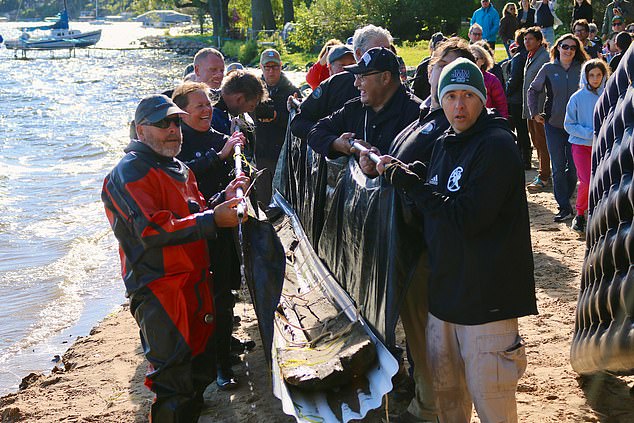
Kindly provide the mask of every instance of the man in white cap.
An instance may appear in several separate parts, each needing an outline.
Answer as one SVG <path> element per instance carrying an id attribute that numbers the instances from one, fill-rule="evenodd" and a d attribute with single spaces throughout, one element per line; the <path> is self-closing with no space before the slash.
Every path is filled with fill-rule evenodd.
<path id="1" fill-rule="evenodd" d="M 518 317 L 537 313 L 529 223 L 522 162 L 512 135 L 504 119 L 494 115 L 485 108 L 486 91 L 482 74 L 476 64 L 460 57 L 445 67 L 440 75 L 438 94 L 444 112 L 451 126 L 436 142 L 430 162 L 425 164 L 418 162 L 407 165 L 389 156 L 383 156 L 376 169 L 407 198 L 414 203 L 424 217 L 425 239 L 429 251 L 430 267 L 428 299 L 427 350 L 441 422 L 466 423 L 471 421 L 473 403 L 482 422 L 517 422 L 516 390 L 518 381 L 527 366 L 524 344 L 518 332 Z"/>
<path id="2" fill-rule="evenodd" d="M 141 342 L 149 367 L 145 383 L 157 396 L 151 407 L 150 420 L 157 422 L 196 422 L 204 405 L 203 392 L 214 379 L 216 370 L 212 341 L 216 326 L 207 240 L 215 240 L 218 228 L 238 226 L 236 188 L 248 186 L 248 178 L 240 175 L 207 206 L 191 170 L 175 157 L 181 149 L 180 117 L 187 114 L 163 94 L 143 98 L 135 112 L 137 140 L 132 140 L 126 149 L 126 154 L 105 179 L 102 194 L 106 214 L 119 244 L 123 278 L 132 313 L 140 329 Z"/>

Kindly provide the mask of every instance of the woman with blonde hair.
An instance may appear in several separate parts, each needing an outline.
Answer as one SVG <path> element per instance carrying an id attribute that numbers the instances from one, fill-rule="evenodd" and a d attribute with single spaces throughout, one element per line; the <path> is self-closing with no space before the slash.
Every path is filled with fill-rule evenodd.
<path id="1" fill-rule="evenodd" d="M 328 54 L 331 48 L 344 43 L 337 39 L 330 39 L 325 43 L 320 52 L 317 59 L 317 62 L 311 66 L 307 73 L 305 78 L 307 82 L 313 90 L 324 80 L 328 78 L 330 75 L 328 67 Z"/>
<path id="2" fill-rule="evenodd" d="M 509 119 L 508 106 L 504 90 L 501 83 L 497 77 L 488 71 L 493 65 L 493 61 L 489 53 L 481 46 L 476 44 L 471 44 L 469 49 L 476 59 L 476 64 L 483 73 L 485 85 L 487 93 L 486 100 L 486 107 L 496 109 L 502 117 Z"/>

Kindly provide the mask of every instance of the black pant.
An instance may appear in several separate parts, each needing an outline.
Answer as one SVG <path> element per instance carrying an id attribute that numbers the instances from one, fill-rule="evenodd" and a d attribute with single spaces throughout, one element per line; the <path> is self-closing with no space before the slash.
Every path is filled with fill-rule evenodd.
<path id="1" fill-rule="evenodd" d="M 522 104 L 515 104 L 509 103 L 509 110 L 510 118 L 516 131 L 517 137 L 517 142 L 520 153 L 525 164 L 530 164 L 532 155 L 532 151 L 528 129 L 527 120 L 522 118 Z"/>
<path id="2" fill-rule="evenodd" d="M 152 421 L 163 423 L 193 423 L 197 421 L 203 406 L 203 394 L 206 388 L 216 378 L 216 371 L 213 336 L 207 339 L 205 351 L 194 356 L 186 341 L 156 296 L 148 292 L 136 294 L 131 300 L 131 310 L 140 328 L 141 343 L 146 357 L 151 366 L 150 370 L 147 374 L 145 383 L 157 396 L 151 407 Z"/>

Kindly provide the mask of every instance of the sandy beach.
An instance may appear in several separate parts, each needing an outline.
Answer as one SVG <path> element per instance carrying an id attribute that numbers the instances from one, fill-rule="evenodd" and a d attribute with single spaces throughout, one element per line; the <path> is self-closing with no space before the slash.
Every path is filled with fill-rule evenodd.
<path id="1" fill-rule="evenodd" d="M 527 342 L 528 368 L 519 385 L 518 402 L 520 422 L 634 422 L 634 403 L 630 391 L 634 378 L 603 375 L 580 378 L 569 365 L 569 354 L 580 275 L 586 243 L 565 224 L 556 224 L 551 221 L 556 208 L 552 192 L 529 195 L 529 203 L 535 263 L 539 315 L 520 319 L 520 332 Z M 66 370 L 55 370 L 48 375 L 32 376 L 24 390 L 0 398 L 0 422 L 30 421 L 47 422 L 146 422 L 152 395 L 142 384 L 146 366 L 140 347 L 136 325 L 126 306 L 109 316 L 86 337 L 79 339 L 62 357 Z M 234 368 L 242 384 L 237 391 L 220 393 L 213 384 L 206 390 L 206 408 L 199 422 L 292 422 L 292 418 L 284 415 L 279 401 L 272 394 L 270 377 L 259 342 L 253 308 L 244 301 L 235 307 L 242 320 L 236 336 L 254 338 L 258 344 L 255 350 L 243 357 L 243 363 Z M 386 412 L 384 407 L 370 414 L 364 421 L 379 422 Z M 391 411 L 401 410 L 407 405 L 391 397 L 388 403 Z M 530 181 L 536 172 L 530 170 L 525 177 Z M 473 422 L 479 421 L 474 413 Z"/>

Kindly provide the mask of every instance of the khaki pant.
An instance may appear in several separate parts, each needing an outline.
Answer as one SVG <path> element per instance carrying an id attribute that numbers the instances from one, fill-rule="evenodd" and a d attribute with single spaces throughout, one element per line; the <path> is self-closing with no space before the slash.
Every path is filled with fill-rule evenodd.
<path id="1" fill-rule="evenodd" d="M 418 263 L 415 274 L 406 294 L 400 314 L 410 352 L 414 365 L 415 396 L 409 404 L 408 411 L 419 419 L 435 421 L 437 416 L 432 380 L 427 358 L 425 329 L 427 324 L 428 309 L 427 296 L 427 287 L 429 268 L 427 253 L 424 253 Z"/>
<path id="2" fill-rule="evenodd" d="M 537 152 L 539 164 L 539 169 L 538 176 L 543 182 L 551 177 L 551 173 L 550 158 L 547 146 L 545 132 L 545 128 L 543 124 L 539 123 L 532 119 L 528 119 L 528 128 L 533 145 Z"/>
<path id="3" fill-rule="evenodd" d="M 518 381 L 526 367 L 525 349 L 518 333 L 517 318 L 477 325 L 458 325 L 443 321 L 429 314 L 427 327 L 428 355 L 437 400 L 440 423 L 470 423 L 473 402 L 482 423 L 517 423 L 517 408 L 515 395 Z"/>

